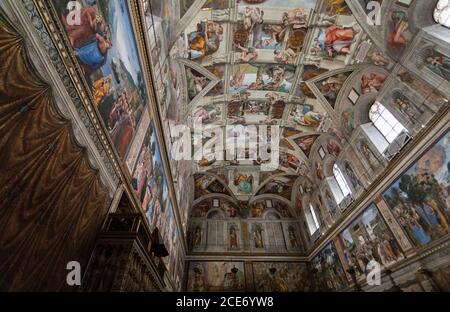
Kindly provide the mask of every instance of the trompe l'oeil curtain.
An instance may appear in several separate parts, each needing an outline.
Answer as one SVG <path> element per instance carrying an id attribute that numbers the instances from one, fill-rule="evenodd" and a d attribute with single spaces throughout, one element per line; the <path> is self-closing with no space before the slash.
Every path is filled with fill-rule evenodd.
<path id="1" fill-rule="evenodd" d="M 75 144 L 71 132 L 70 123 L 59 116 L 53 107 L 51 88 L 36 76 L 28 61 L 24 39 L 0 18 L 0 230 L 0 291 L 42 291 L 71 290 L 66 281 L 68 261 L 79 261 L 85 269 L 97 233 L 106 214 L 109 200 L 106 192 L 101 185 L 96 171 L 89 167 L 84 150 Z"/>

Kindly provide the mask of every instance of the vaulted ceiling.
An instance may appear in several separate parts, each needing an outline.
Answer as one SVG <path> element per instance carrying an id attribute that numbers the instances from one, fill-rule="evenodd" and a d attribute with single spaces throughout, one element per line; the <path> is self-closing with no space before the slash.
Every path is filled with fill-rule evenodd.
<path id="1" fill-rule="evenodd" d="M 227 134 L 227 126 L 236 125 L 252 126 L 263 125 L 279 127 L 279 165 L 270 171 L 260 168 L 266 162 L 259 158 L 240 160 L 228 160 L 225 156 L 218 159 L 214 153 L 204 155 L 193 162 L 192 173 L 195 173 L 195 204 L 203 198 L 212 198 L 214 194 L 220 194 L 238 205 L 245 205 L 264 197 L 288 203 L 294 210 L 297 190 L 294 185 L 297 180 L 306 179 L 314 183 L 319 164 L 314 160 L 322 159 L 328 154 L 336 157 L 345 145 L 355 123 L 355 114 L 349 98 L 350 93 L 360 101 L 373 102 L 374 96 L 382 87 L 392 63 L 388 56 L 381 54 L 344 1 L 295 0 L 291 1 L 272 0 L 234 1 L 184 1 L 179 8 L 176 1 L 146 3 L 147 20 L 150 32 L 150 46 L 161 111 L 169 127 L 180 123 L 191 127 L 197 122 L 223 128 L 223 135 Z M 203 143 L 217 140 L 214 135 L 202 139 Z M 367 1 L 359 1 L 354 8 L 364 8 Z M 252 151 L 247 145 L 246 156 Z M 168 141 L 174 141 L 167 132 Z"/>
<path id="2" fill-rule="evenodd" d="M 83 183 L 86 192 L 97 192 L 94 200 L 74 195 L 71 206 L 66 199 L 62 207 L 74 215 L 65 221 L 84 228 L 73 242 L 92 242 L 107 212 L 127 213 L 139 209 L 159 242 L 163 242 L 169 255 L 164 260 L 173 288 L 180 289 L 188 260 L 189 271 L 208 270 L 201 262 L 228 259 L 232 273 L 243 272 L 251 265 L 255 273 L 267 271 L 273 276 L 281 263 L 254 266 L 244 261 L 290 261 L 310 262 L 313 268 L 332 253 L 336 265 L 345 256 L 343 246 L 338 246 L 339 234 L 350 243 L 348 231 L 367 228 L 367 244 L 375 242 L 374 227 L 391 241 L 397 239 L 408 258 L 413 248 L 395 219 L 408 211 L 382 198 L 379 193 L 397 174 L 412 163 L 412 154 L 421 154 L 443 129 L 446 119 L 441 118 L 449 110 L 448 33 L 439 24 L 448 26 L 449 1 L 427 0 L 370 1 L 366 0 L 89 0 L 15 1 L 0 2 L 0 17 L 5 51 L 12 55 L 4 64 L 22 64 L 0 70 L 8 87 L 3 106 L 24 106 L 11 110 L 12 119 L 33 117 L 40 109 L 15 99 L 25 96 L 15 87 L 39 81 L 39 95 L 53 93 L 42 99 L 50 115 L 40 116 L 36 128 L 18 131 L 17 124 L 4 128 L 17 137 L 16 144 L 32 150 L 33 140 L 24 145 L 22 133 L 33 136 L 42 155 L 57 162 L 71 156 L 73 152 L 58 149 L 58 141 L 42 144 L 43 137 L 35 134 L 51 120 L 60 125 L 71 151 L 75 148 L 76 164 L 85 164 L 92 183 Z M 19 205 L 10 216 L 20 216 L 29 209 L 28 193 L 41 198 L 40 206 L 53 208 L 55 201 L 72 192 L 62 190 L 54 201 L 46 179 L 52 180 L 55 187 L 71 187 L 74 183 L 58 183 L 77 179 L 77 173 L 68 166 L 61 166 L 29 181 L 41 187 L 34 192 L 25 192 L 28 173 L 19 175 L 8 169 L 11 177 L 6 184 L 6 199 Z M 413 169 L 425 177 L 434 171 L 427 167 L 444 168 L 444 147 L 440 147 L 431 165 L 423 157 Z M 240 129 L 247 133 L 236 140 L 245 148 L 239 158 L 231 158 L 214 144 L 223 140 L 227 149 L 235 144 L 229 136 Z M 43 239 L 47 243 L 45 228 L 52 227 L 51 215 L 45 212 L 36 223 L 43 230 L 42 235 L 22 234 L 33 247 Z M 35 173 L 54 162 L 44 161 L 31 168 L 24 157 L 8 157 L 20 170 Z M 375 108 L 385 111 L 392 122 L 379 127 L 368 118 Z M 194 158 L 177 159 L 174 152 L 186 147 L 181 140 L 186 133 Z M 89 244 L 74 246 L 71 254 L 80 253 L 87 262 Z M 270 142 L 270 156 L 276 155 L 274 167 L 261 154 L 267 147 Z M 212 129 L 211 135 L 197 132 L 199 123 Z M 40 262 L 48 256 L 45 248 L 34 257 Z M 6 8 L 17 24 L 16 30 L 2 10 Z M 429 234 L 432 239 L 441 238 L 446 232 L 442 230 Z M 85 209 L 69 209 L 80 201 L 87 203 Z M 247 138 L 258 137 L 259 144 L 246 143 Z M 199 145 L 216 146 L 215 150 L 199 149 Z M 60 232 L 70 238 L 70 233 L 59 224 Z M 4 152 L 21 153 L 21 149 L 7 148 Z M 234 266 L 233 258 L 242 256 L 240 265 Z M 13 57 L 11 50 L 27 53 Z M 33 287 L 38 287 L 49 281 L 45 278 Z M 186 130 L 182 137 L 178 132 L 180 125 Z M 397 135 L 392 144 L 388 135 Z M 80 187 L 71 188 L 79 195 Z"/>

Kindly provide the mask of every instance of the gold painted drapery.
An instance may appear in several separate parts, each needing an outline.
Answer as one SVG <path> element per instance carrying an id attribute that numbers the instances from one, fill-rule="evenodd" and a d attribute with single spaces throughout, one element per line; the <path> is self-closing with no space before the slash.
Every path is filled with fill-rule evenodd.
<path id="1" fill-rule="evenodd" d="M 98 231 L 107 213 L 109 200 L 108 194 L 101 184 L 97 172 L 89 167 L 84 149 L 76 145 L 72 135 L 70 123 L 59 116 L 53 106 L 51 89 L 35 73 L 27 58 L 24 39 L 5 21 L 0 20 L 0 232 L 0 291 L 44 291 L 71 290 L 66 281 L 68 261 L 80 261 L 82 272 L 86 266 Z"/>

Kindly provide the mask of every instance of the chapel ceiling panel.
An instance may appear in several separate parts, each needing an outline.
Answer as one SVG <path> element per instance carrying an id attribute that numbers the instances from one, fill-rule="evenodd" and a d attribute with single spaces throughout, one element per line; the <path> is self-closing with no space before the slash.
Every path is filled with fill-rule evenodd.
<path id="1" fill-rule="evenodd" d="M 344 0 L 301 0 L 293 1 L 271 0 L 243 0 L 239 1 L 206 1 L 196 13 L 182 18 L 187 21 L 176 35 L 175 47 L 168 47 L 165 51 L 171 74 L 180 73 L 185 77 L 177 80 L 176 96 L 171 92 L 176 104 L 170 104 L 179 122 L 183 122 L 192 128 L 196 122 L 220 127 L 225 148 L 236 139 L 228 136 L 233 132 L 226 128 L 233 125 L 252 126 L 280 126 L 278 165 L 268 172 L 260 171 L 270 160 L 262 160 L 250 146 L 244 147 L 243 155 L 251 159 L 228 159 L 226 151 L 217 154 L 212 149 L 193 161 L 195 170 L 199 173 L 221 172 L 226 178 L 212 184 L 197 182 L 196 198 L 209 194 L 227 194 L 244 202 L 257 195 L 262 184 L 274 179 L 277 173 L 310 176 L 309 167 L 313 170 L 319 147 L 314 144 L 324 132 L 337 136 L 340 140 L 354 128 L 357 117 L 348 102 L 357 97 L 352 90 L 360 97 L 380 91 L 386 76 L 382 70 L 362 71 L 370 64 L 392 69 L 392 61 L 380 51 L 352 14 L 351 9 Z M 202 137 L 202 142 L 213 146 L 218 137 Z M 270 131 L 266 138 L 257 133 L 261 143 L 272 141 Z M 330 155 L 326 142 L 320 150 Z M 163 42 L 171 36 L 161 30 Z M 182 15 L 187 2 L 183 1 L 180 6 Z M 164 26 L 170 30 L 171 21 Z M 163 76 L 161 81 L 171 81 Z M 292 193 L 283 198 L 293 197 Z"/>

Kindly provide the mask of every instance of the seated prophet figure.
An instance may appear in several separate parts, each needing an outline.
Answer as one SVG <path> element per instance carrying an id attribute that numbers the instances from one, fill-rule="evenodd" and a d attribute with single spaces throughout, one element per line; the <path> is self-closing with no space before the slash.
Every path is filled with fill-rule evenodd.
<path id="1" fill-rule="evenodd" d="M 369 74 L 371 75 L 364 75 L 361 79 L 361 86 L 362 94 L 366 94 L 374 92 L 378 92 L 384 84 L 384 83 L 387 78 L 386 76 L 380 74 L 374 73 Z"/>
<path id="2" fill-rule="evenodd" d="M 198 59 L 211 54 L 215 52 L 219 49 L 223 34 L 223 26 L 218 23 L 210 21 L 203 21 L 197 24 L 197 30 L 193 32 L 188 35 L 189 45 L 189 54 L 191 59 Z"/>
<path id="3" fill-rule="evenodd" d="M 408 40 L 406 38 L 404 34 L 408 27 L 408 19 L 406 13 L 402 11 L 394 11 L 391 16 L 391 18 L 394 24 L 394 28 L 393 32 L 389 35 L 388 41 L 390 44 L 402 47 L 406 45 Z"/>
<path id="4" fill-rule="evenodd" d="M 312 111 L 303 112 L 300 108 L 294 112 L 293 117 L 295 122 L 303 126 L 312 127 L 318 127 L 322 121 L 324 117 L 320 113 Z"/>
<path id="5" fill-rule="evenodd" d="M 323 81 L 319 88 L 324 97 L 330 101 L 330 102 L 334 102 L 337 98 L 338 94 L 341 89 L 347 78 L 348 77 L 344 74 L 339 74 L 339 75 L 332 77 L 327 78 L 325 81 Z"/>
<path id="6" fill-rule="evenodd" d="M 322 50 L 327 52 L 330 57 L 334 57 L 335 54 L 349 54 L 351 45 L 355 36 L 357 32 L 351 27 L 342 27 L 334 25 L 325 29 L 320 29 L 319 37 L 316 39 L 319 46 Z"/>

